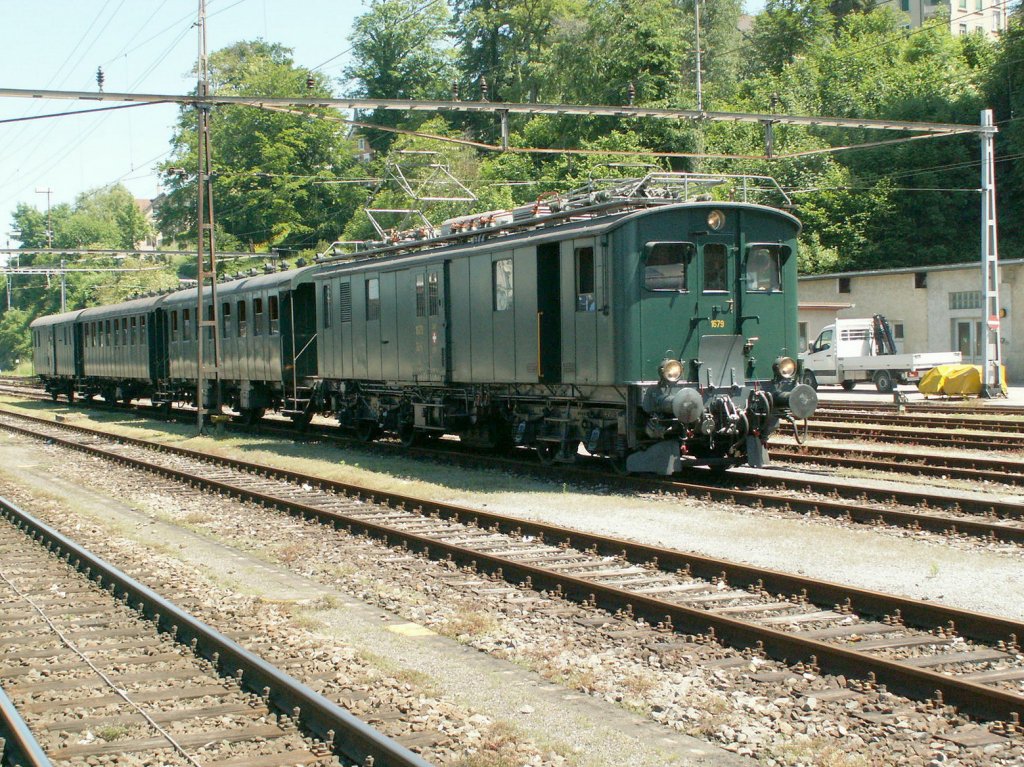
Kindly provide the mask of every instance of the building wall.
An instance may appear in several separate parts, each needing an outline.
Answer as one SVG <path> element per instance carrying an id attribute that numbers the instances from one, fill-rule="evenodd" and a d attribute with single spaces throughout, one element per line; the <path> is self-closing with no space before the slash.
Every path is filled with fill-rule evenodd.
<path id="1" fill-rule="evenodd" d="M 823 327 L 836 318 L 869 317 L 881 313 L 895 326 L 898 346 L 905 352 L 963 351 L 966 361 L 980 363 L 985 335 L 981 299 L 981 274 L 977 264 L 916 271 L 901 270 L 809 276 L 801 277 L 799 283 L 800 321 L 807 323 L 807 340 L 813 341 Z M 1024 383 L 1024 264 L 1016 261 L 1000 265 L 1000 305 L 1007 314 L 1000 322 L 1003 361 L 1009 383 Z M 840 280 L 849 287 L 849 292 L 840 292 Z M 840 306 L 832 310 L 824 308 L 831 304 Z M 898 337 L 902 325 L 902 344 Z"/>
<path id="2" fill-rule="evenodd" d="M 1006 29 L 1007 3 L 1003 0 L 879 0 L 878 5 L 886 5 L 904 13 L 909 17 L 909 27 L 917 28 L 930 19 L 941 9 L 945 9 L 949 15 L 950 32 L 955 36 L 980 31 L 989 36 L 995 36 Z"/>

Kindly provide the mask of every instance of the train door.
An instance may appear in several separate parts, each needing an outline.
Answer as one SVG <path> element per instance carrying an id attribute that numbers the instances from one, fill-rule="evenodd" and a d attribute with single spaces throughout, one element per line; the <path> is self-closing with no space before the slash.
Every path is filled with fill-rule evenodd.
<path id="1" fill-rule="evenodd" d="M 169 350 L 167 345 L 166 324 L 166 312 L 162 309 L 157 309 L 150 316 L 148 324 L 149 358 L 150 376 L 153 381 L 169 379 Z"/>
<path id="2" fill-rule="evenodd" d="M 317 284 L 304 283 L 289 291 L 283 289 L 280 293 L 280 307 L 274 302 L 271 318 L 271 327 L 281 334 L 284 384 L 301 383 L 301 379 L 317 375 L 318 365 L 316 314 L 315 308 Z M 330 289 L 332 282 L 318 283 Z"/>
<path id="3" fill-rule="evenodd" d="M 83 330 L 85 326 L 81 323 L 77 322 L 73 325 L 73 337 L 74 357 L 73 368 L 75 377 L 80 378 L 84 376 L 84 349 L 85 339 Z"/>
<path id="4" fill-rule="evenodd" d="M 397 289 L 397 280 L 398 274 L 394 272 L 386 272 L 380 274 L 379 316 L 380 320 L 381 378 L 388 380 L 395 380 L 399 378 L 399 357 Z"/>
<path id="5" fill-rule="evenodd" d="M 736 294 L 736 332 L 747 337 L 756 336 L 776 354 L 786 354 L 796 359 L 798 352 L 798 340 L 793 334 L 795 327 L 789 327 L 785 319 L 795 313 L 796 296 L 786 295 L 783 275 L 786 262 L 792 256 L 791 247 L 778 243 L 754 243 L 749 243 L 742 249 L 738 262 L 739 270 Z M 771 376 L 770 360 L 764 355 L 754 355 L 758 358 L 757 371 L 747 371 L 758 378 Z M 786 301 L 794 304 L 792 312 L 787 311 Z"/>
<path id="6" fill-rule="evenodd" d="M 450 304 L 448 291 L 450 262 L 446 261 L 442 264 L 430 265 L 427 270 L 427 335 L 429 370 L 428 375 L 429 380 L 435 382 L 447 382 L 450 377 L 449 333 L 450 323 Z"/>
<path id="7" fill-rule="evenodd" d="M 537 333 L 539 346 L 537 360 L 538 368 L 537 372 L 538 382 L 552 384 L 561 382 L 562 356 L 561 327 L 561 285 L 560 242 L 542 244 L 537 247 Z"/>

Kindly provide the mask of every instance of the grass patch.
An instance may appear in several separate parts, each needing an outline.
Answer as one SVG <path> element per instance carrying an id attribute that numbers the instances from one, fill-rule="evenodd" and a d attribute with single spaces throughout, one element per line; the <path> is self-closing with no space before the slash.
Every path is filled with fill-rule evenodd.
<path id="1" fill-rule="evenodd" d="M 131 731 L 131 727 L 123 724 L 110 724 L 108 725 L 103 725 L 95 729 L 94 734 L 99 739 L 108 742 L 120 740 L 126 738 Z"/>
<path id="2" fill-rule="evenodd" d="M 822 738 L 812 738 L 798 737 L 769 749 L 770 756 L 786 765 L 814 765 L 814 767 L 870 767 L 871 763 L 865 755 L 851 752 Z"/>

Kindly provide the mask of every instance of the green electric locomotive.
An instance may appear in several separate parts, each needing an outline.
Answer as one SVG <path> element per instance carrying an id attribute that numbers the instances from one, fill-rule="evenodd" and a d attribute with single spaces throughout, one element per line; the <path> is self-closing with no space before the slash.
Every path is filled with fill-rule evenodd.
<path id="1" fill-rule="evenodd" d="M 814 390 L 797 382 L 797 219 L 786 211 L 750 202 L 715 200 L 694 193 L 706 179 L 674 174 L 652 174 L 521 208 L 453 219 L 426 240 L 422 231 L 328 263 L 316 273 L 318 374 L 307 401 L 367 440 L 387 431 L 409 443 L 450 433 L 491 449 L 515 444 L 535 449 L 542 462 L 574 461 L 581 447 L 629 472 L 673 473 L 687 464 L 763 466 L 766 440 L 782 420 L 806 419 L 817 407 Z"/>

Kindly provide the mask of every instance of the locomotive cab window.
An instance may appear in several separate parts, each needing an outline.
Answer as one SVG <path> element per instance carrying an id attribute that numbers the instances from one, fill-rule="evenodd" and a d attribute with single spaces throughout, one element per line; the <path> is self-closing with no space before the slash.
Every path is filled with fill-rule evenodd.
<path id="1" fill-rule="evenodd" d="M 496 260 L 492 265 L 493 311 L 504 311 L 513 309 L 513 262 L 511 258 Z"/>
<path id="2" fill-rule="evenodd" d="M 745 277 L 746 291 L 751 292 L 776 292 L 782 290 L 782 263 L 789 254 L 789 247 L 777 245 L 750 245 L 747 251 Z"/>
<path id="3" fill-rule="evenodd" d="M 694 244 L 689 242 L 650 242 L 645 245 L 644 274 L 644 286 L 649 291 L 685 292 L 688 290 L 688 267 L 697 252 Z"/>
<path id="4" fill-rule="evenodd" d="M 728 292 L 728 255 L 727 248 L 724 244 L 716 243 L 710 243 L 703 246 L 703 292 Z"/>
<path id="5" fill-rule="evenodd" d="M 596 311 L 595 294 L 595 265 L 594 250 L 592 246 L 575 248 L 576 294 L 576 312 L 592 312 Z"/>

